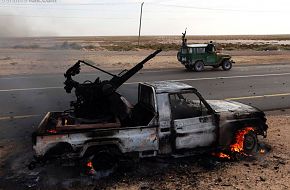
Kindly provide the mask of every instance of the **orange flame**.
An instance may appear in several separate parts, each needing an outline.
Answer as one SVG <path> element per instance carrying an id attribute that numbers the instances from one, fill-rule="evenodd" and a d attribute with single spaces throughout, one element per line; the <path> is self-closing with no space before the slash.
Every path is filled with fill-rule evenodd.
<path id="1" fill-rule="evenodd" d="M 237 152 L 245 155 L 245 153 L 243 153 L 244 147 L 244 137 L 248 132 L 253 131 L 254 131 L 254 128 L 250 127 L 246 127 L 241 130 L 238 131 L 235 137 L 235 143 L 231 145 L 230 146 L 230 150 L 233 152 Z M 212 153 L 213 156 L 223 159 L 231 159 L 232 157 L 230 155 L 220 152 L 216 153 Z M 262 149 L 261 148 L 260 152 L 263 153 L 266 151 Z"/>
<path id="2" fill-rule="evenodd" d="M 265 152 L 265 149 L 261 149 L 260 152 L 262 154 L 266 153 Z"/>
<path id="3" fill-rule="evenodd" d="M 46 131 L 49 133 L 56 133 L 58 132 L 54 129 L 50 129 Z"/>
<path id="4" fill-rule="evenodd" d="M 232 144 L 230 147 L 232 152 L 239 152 L 239 153 L 243 152 L 244 148 L 243 145 L 244 147 L 244 137 L 248 132 L 253 131 L 254 131 L 254 128 L 250 127 L 247 127 L 239 131 L 238 132 L 236 135 L 235 140 L 235 144 Z"/>
<path id="5" fill-rule="evenodd" d="M 95 169 L 94 171 L 93 165 L 91 161 L 89 161 L 88 163 L 87 161 L 88 173 L 89 174 L 94 175 L 95 173 Z"/>
<path id="6" fill-rule="evenodd" d="M 92 168 L 93 166 L 91 161 L 90 160 L 87 164 L 87 167 Z"/>
<path id="7" fill-rule="evenodd" d="M 232 158 L 228 155 L 224 153 L 220 152 L 218 153 L 212 153 L 212 155 L 218 157 L 219 158 L 226 159 L 230 159 Z"/>

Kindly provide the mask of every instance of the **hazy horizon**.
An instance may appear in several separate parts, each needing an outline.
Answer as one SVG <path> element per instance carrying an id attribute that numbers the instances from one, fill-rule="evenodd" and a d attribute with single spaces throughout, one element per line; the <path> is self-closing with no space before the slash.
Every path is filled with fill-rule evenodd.
<path id="1" fill-rule="evenodd" d="M 206 0 L 202 1 L 192 0 L 182 0 L 178 1 L 166 0 L 144 0 L 141 36 L 179 36 L 187 27 L 187 34 L 195 36 L 248 35 L 285 35 L 290 34 L 290 26 L 286 23 L 285 18 L 290 18 L 290 2 L 286 0 L 278 0 L 274 1 L 268 0 L 262 1 L 240 0 L 236 1 L 228 0 Z M 41 0 L 37 1 L 33 0 L 4 0 L 0 2 L 0 37 L 67 37 L 90 36 L 138 36 L 140 9 L 142 1 L 138 0 L 99 0 L 95 1 L 91 0 L 82 1 L 78 0 Z"/>
<path id="2" fill-rule="evenodd" d="M 138 35 L 78 35 L 80 36 L 77 35 L 73 36 L 5 36 L 7 37 L 0 36 L 0 38 L 78 38 L 78 37 L 82 38 L 91 37 L 134 37 L 138 38 Z M 190 37 L 232 37 L 230 36 L 235 37 L 264 37 L 262 36 L 269 37 L 276 37 L 283 36 L 288 37 L 288 35 L 290 39 L 290 33 L 288 34 L 243 34 L 225 35 L 202 35 L 188 34 L 185 36 Z M 163 37 L 161 36 L 168 37 L 180 37 L 181 39 L 182 34 L 171 35 L 167 35 L 161 34 L 162 35 L 155 34 L 157 35 L 141 35 L 141 39 L 142 41 L 142 37 Z"/>

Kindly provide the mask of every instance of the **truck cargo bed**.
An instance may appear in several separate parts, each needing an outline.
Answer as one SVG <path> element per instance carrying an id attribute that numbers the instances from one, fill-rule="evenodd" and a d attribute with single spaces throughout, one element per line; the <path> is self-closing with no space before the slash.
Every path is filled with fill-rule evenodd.
<path id="1" fill-rule="evenodd" d="M 59 133 L 68 131 L 92 129 L 113 128 L 117 128 L 121 127 L 121 125 L 117 118 L 115 122 L 111 122 L 91 123 L 83 123 L 81 122 L 77 119 L 63 114 L 63 112 L 48 112 L 44 118 L 41 122 L 38 128 L 38 134 L 55 133 Z"/>

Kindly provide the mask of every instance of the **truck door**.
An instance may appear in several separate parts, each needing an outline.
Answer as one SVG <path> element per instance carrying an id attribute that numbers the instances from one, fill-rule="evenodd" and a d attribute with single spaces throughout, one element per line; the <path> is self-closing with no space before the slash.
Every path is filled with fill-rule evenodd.
<path id="1" fill-rule="evenodd" d="M 176 151 L 183 149 L 190 149 L 200 147 L 205 147 L 212 146 L 215 142 L 217 137 L 216 132 L 217 127 L 215 121 L 213 113 L 205 106 L 203 101 L 193 92 L 187 92 L 183 93 L 174 93 L 169 95 L 171 110 L 173 137 L 174 141 L 172 149 Z"/>
<path id="2" fill-rule="evenodd" d="M 217 61 L 217 57 L 216 50 L 214 45 L 209 44 L 206 49 L 206 60 L 207 64 L 211 65 L 215 65 Z"/>

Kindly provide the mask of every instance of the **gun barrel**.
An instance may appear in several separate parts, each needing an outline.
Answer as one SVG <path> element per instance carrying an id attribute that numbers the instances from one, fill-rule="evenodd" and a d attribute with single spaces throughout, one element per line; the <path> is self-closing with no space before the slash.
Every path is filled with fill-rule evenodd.
<path id="1" fill-rule="evenodd" d="M 155 57 L 155 56 L 163 50 L 159 49 L 153 53 L 148 56 L 142 61 L 129 70 L 121 76 L 120 77 L 116 76 L 111 79 L 110 81 L 113 85 L 116 90 L 119 87 L 135 74 L 144 67 L 142 66 L 151 59 Z"/>

